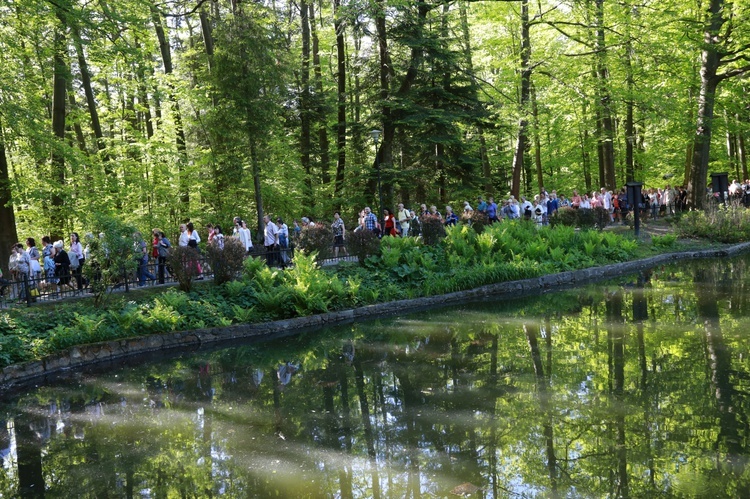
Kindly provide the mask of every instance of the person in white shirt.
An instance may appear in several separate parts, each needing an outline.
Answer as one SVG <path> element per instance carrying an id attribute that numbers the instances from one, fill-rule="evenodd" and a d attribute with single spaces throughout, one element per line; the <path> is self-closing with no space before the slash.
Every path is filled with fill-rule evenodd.
<path id="1" fill-rule="evenodd" d="M 520 214 L 526 219 L 530 219 L 534 217 L 533 210 L 533 206 L 531 202 L 527 200 L 524 196 L 519 197 L 522 201 L 521 205 L 519 209 Z"/>
<path id="2" fill-rule="evenodd" d="M 187 225 L 187 229 L 188 239 L 187 246 L 189 246 L 197 249 L 198 245 L 201 241 L 200 237 L 197 230 L 195 230 L 194 226 L 191 221 Z"/>
<path id="3" fill-rule="evenodd" d="M 239 218 L 241 217 L 235 217 L 234 220 L 233 237 L 237 238 L 243 245 L 247 254 L 252 247 L 252 244 L 250 230 L 246 228 L 246 223 Z"/>
<path id="4" fill-rule="evenodd" d="M 184 247 L 188 246 L 188 244 L 189 236 L 187 232 L 187 228 L 185 224 L 181 224 L 179 228 L 180 232 L 179 241 L 178 239 L 178 244 L 180 247 Z"/>
<path id="5" fill-rule="evenodd" d="M 252 238 L 250 229 L 247 227 L 247 223 L 244 221 L 242 221 L 242 227 L 240 231 L 242 233 L 244 233 L 246 242 L 246 251 L 249 252 L 252 250 L 253 246 Z"/>
<path id="6" fill-rule="evenodd" d="M 614 221 L 613 213 L 614 211 L 614 207 L 612 201 L 612 193 L 602 186 L 601 190 L 601 194 L 602 206 L 609 212 L 610 216 L 610 221 Z"/>
<path id="7" fill-rule="evenodd" d="M 186 232 L 188 236 L 187 246 L 192 248 L 199 252 L 198 246 L 201 241 L 200 237 L 197 230 L 195 230 L 193 223 L 189 222 L 186 226 L 187 230 Z M 194 262 L 195 268 L 197 272 L 197 276 L 196 279 L 201 280 L 203 279 L 202 272 L 202 267 L 199 261 L 196 259 Z M 182 233 L 180 239 L 180 244 L 182 240 Z"/>
<path id="8" fill-rule="evenodd" d="M 591 204 L 589 199 L 588 194 L 584 194 L 581 201 L 580 205 L 580 209 L 591 209 Z"/>
<path id="9" fill-rule="evenodd" d="M 270 216 L 264 214 L 264 221 L 265 225 L 264 232 L 264 244 L 266 251 L 267 262 L 269 266 L 273 266 L 276 261 L 276 256 L 277 250 L 279 229 L 271 220 Z"/>
<path id="10" fill-rule="evenodd" d="M 409 230 L 409 222 L 411 218 L 410 215 L 409 210 L 406 210 L 402 202 L 397 205 L 398 208 L 397 213 L 397 220 L 399 221 L 401 228 L 401 237 L 405 237 L 408 236 Z"/>

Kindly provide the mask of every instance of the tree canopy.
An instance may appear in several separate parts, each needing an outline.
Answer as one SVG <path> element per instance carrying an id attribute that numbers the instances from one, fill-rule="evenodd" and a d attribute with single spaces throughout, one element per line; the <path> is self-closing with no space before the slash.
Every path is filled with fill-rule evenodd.
<path id="1" fill-rule="evenodd" d="M 692 204 L 701 206 L 709 171 L 728 171 L 731 177 L 747 177 L 745 141 L 750 125 L 746 75 L 750 67 L 750 4 L 745 0 L 711 2 L 578 0 L 549 1 L 337 0 L 330 2 L 169 0 L 157 1 L 4 0 L 0 5 L 0 66 L 0 259 L 18 234 L 61 234 L 85 228 L 94 212 L 118 212 L 131 224 L 172 229 L 181 221 L 225 221 L 236 215 L 259 221 L 264 212 L 326 220 L 336 208 L 348 219 L 366 203 L 376 203 L 379 177 L 386 205 L 457 202 L 479 194 L 533 193 L 541 186 L 566 192 L 623 185 L 629 179 L 652 185 L 683 184 L 693 189 Z M 376 149 L 368 131 L 383 130 Z"/>

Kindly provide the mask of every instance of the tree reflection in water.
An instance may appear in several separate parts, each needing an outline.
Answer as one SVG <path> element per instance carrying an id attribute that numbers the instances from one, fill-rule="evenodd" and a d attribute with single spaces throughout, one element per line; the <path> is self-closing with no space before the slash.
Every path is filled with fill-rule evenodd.
<path id="1" fill-rule="evenodd" d="M 535 496 L 648 497 L 656 495 L 750 497 L 747 439 L 750 342 L 745 331 L 750 313 L 748 258 L 667 267 L 619 281 L 511 303 L 481 304 L 322 331 L 271 343 L 240 346 L 171 359 L 93 376 L 74 375 L 55 385 L 38 387 L 7 402 L 0 412 L 1 494 L 8 497 L 340 497 L 344 498 L 441 497 L 468 490 L 475 497 Z"/>

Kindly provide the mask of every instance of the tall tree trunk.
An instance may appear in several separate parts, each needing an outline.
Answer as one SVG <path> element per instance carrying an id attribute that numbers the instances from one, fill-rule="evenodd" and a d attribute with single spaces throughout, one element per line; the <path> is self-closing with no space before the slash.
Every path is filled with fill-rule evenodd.
<path id="1" fill-rule="evenodd" d="M 3 124 L 0 120 L 0 266 L 4 275 L 8 276 L 9 272 L 8 265 L 11 245 L 18 242 L 18 237 L 13 205 L 9 171 L 9 164 L 7 158 L 4 137 Z"/>
<path id="2" fill-rule="evenodd" d="M 521 78 L 519 110 L 521 116 L 519 120 L 513 162 L 511 194 L 518 199 L 520 195 L 521 183 L 521 172 L 525 167 L 525 156 L 528 149 L 528 132 L 527 109 L 530 97 L 531 74 L 530 63 L 531 48 L 530 43 L 530 34 L 529 11 L 528 0 L 521 0 L 521 49 L 520 53 L 521 63 Z"/>
<path id="3" fill-rule="evenodd" d="M 592 188 L 590 152 L 588 148 L 589 140 L 589 133 L 586 115 L 586 103 L 584 100 L 583 105 L 583 111 L 579 133 L 579 137 L 581 148 L 581 159 L 583 170 L 585 183 L 587 192 L 590 192 Z"/>
<path id="4" fill-rule="evenodd" d="M 315 20 L 314 9 L 314 3 L 309 3 L 309 16 L 311 31 L 312 53 L 313 67 L 316 92 L 316 117 L 318 129 L 318 138 L 320 153 L 321 181 L 324 185 L 329 185 L 331 181 L 330 172 L 330 149 L 327 126 L 327 116 L 324 95 L 324 91 L 320 57 L 319 50 L 319 42 Z"/>
<path id="5" fill-rule="evenodd" d="M 385 0 L 376 0 L 376 6 L 375 21 L 379 47 L 380 100 L 383 128 L 383 136 L 381 145 L 377 155 L 376 165 L 382 170 L 389 171 L 393 165 L 393 150 L 397 117 L 391 105 L 389 80 L 393 77 L 393 65 L 390 59 L 390 53 L 388 48 L 385 16 L 386 4 Z M 394 95 L 397 98 L 404 98 L 409 94 L 418 74 L 418 70 L 424 57 L 424 47 L 418 44 L 411 47 L 408 66 L 405 75 L 401 79 L 401 83 Z M 422 40 L 426 22 L 430 7 L 426 2 L 416 3 L 416 26 L 414 34 L 415 39 Z M 386 174 L 383 184 L 387 186 L 385 202 L 385 206 L 394 206 L 390 197 L 392 181 Z"/>
<path id="6" fill-rule="evenodd" d="M 53 62 L 54 63 L 52 111 L 52 130 L 56 140 L 51 159 L 52 167 L 51 184 L 55 187 L 51 196 L 51 234 L 52 240 L 61 239 L 64 232 L 65 213 L 62 192 L 65 185 L 65 157 L 63 152 L 65 140 L 66 103 L 67 81 L 69 71 L 66 64 L 65 55 L 67 49 L 64 28 L 61 26 L 56 29 L 54 42 L 55 50 Z"/>
<path id="7" fill-rule="evenodd" d="M 214 42 L 210 20 L 205 10 L 206 9 L 200 9 L 199 15 L 203 40 L 207 58 L 207 66 L 210 73 L 213 69 L 214 61 Z"/>
<path id="8" fill-rule="evenodd" d="M 80 33 L 78 26 L 73 23 L 71 30 L 74 45 L 76 50 L 79 69 L 81 76 L 81 81 L 85 95 L 91 123 L 92 130 L 96 139 L 96 143 L 98 151 L 103 151 L 106 145 L 103 139 L 103 135 L 98 113 L 95 96 L 93 90 L 90 73 L 87 62 Z M 108 170 L 107 159 L 105 156 L 105 173 L 111 174 L 111 170 Z"/>
<path id="9" fill-rule="evenodd" d="M 341 0 L 334 0 L 334 24 L 336 36 L 337 63 L 337 163 L 334 190 L 334 205 L 337 211 L 341 209 L 342 202 L 341 198 L 344 182 L 344 176 L 346 168 L 346 135 L 347 131 L 346 112 L 346 75 L 345 32 L 342 12 L 341 11 Z"/>
<path id="10" fill-rule="evenodd" d="M 256 241 L 262 240 L 261 235 L 264 229 L 263 219 L 264 215 L 260 176 L 260 160 L 258 156 L 256 144 L 252 143 L 250 147 L 252 169 L 253 175 L 254 192 L 257 212 L 258 231 L 256 233 Z"/>
<path id="11" fill-rule="evenodd" d="M 733 174 L 737 179 L 741 179 L 739 163 L 737 155 L 737 138 L 735 134 L 731 132 L 732 124 L 725 109 L 724 116 L 725 123 L 726 147 L 730 170 L 734 170 Z"/>
<path id="12" fill-rule="evenodd" d="M 634 118 L 634 105 L 635 87 L 632 60 L 634 55 L 630 33 L 630 15 L 627 16 L 627 29 L 625 51 L 626 83 L 627 87 L 626 112 L 625 130 L 626 140 L 626 156 L 625 161 L 626 165 L 626 182 L 635 181 L 635 168 L 634 151 L 636 138 Z M 632 10 L 631 11 L 625 14 L 632 14 Z"/>
<path id="13" fill-rule="evenodd" d="M 609 76 L 605 37 L 604 12 L 604 0 L 595 0 L 596 38 L 596 54 L 595 58 L 597 81 L 598 116 L 601 121 L 600 126 L 600 135 L 598 136 L 600 160 L 604 173 L 604 186 L 610 189 L 616 189 L 614 150 L 614 122 L 612 117 L 611 100 L 609 85 Z"/>
<path id="14" fill-rule="evenodd" d="M 476 108 L 478 114 L 482 113 L 481 105 L 478 99 L 478 84 L 474 76 L 473 55 L 468 18 L 467 2 L 462 0 L 458 2 L 459 7 L 460 23 L 463 44 L 463 48 L 466 61 L 467 71 L 471 76 L 471 101 L 477 103 Z M 476 122 L 477 131 L 479 138 L 479 150 L 482 167 L 482 176 L 484 190 L 486 195 L 490 196 L 494 195 L 494 188 L 492 180 L 492 171 L 487 150 L 486 140 L 484 132 L 484 126 L 480 118 Z"/>
<path id="15" fill-rule="evenodd" d="M 174 88 L 172 84 L 168 82 L 169 90 L 169 98 L 174 108 L 173 112 L 176 131 L 176 144 L 179 157 L 178 162 L 178 186 L 180 203 L 184 212 L 188 211 L 190 198 L 190 184 L 185 171 L 187 150 L 186 145 L 186 140 L 181 115 L 179 103 L 176 97 Z M 166 75 L 171 75 L 173 72 L 173 68 L 170 45 L 162 23 L 162 15 L 154 5 L 151 5 L 152 20 L 158 40 L 163 61 L 164 69 Z M 157 107 L 158 113 L 160 113 L 160 107 Z"/>
<path id="16" fill-rule="evenodd" d="M 531 89 L 531 94 L 532 112 L 534 127 L 534 158 L 536 170 L 537 182 L 537 186 L 540 192 L 544 185 L 544 181 L 541 155 L 540 132 L 539 116 L 535 88 L 532 84 Z"/>
<path id="17" fill-rule="evenodd" d="M 386 150 L 392 151 L 392 145 L 395 133 L 392 117 L 392 111 L 388 99 L 390 91 L 389 80 L 392 69 L 388 47 L 388 41 L 386 27 L 386 19 L 385 14 L 386 4 L 385 0 L 376 0 L 375 5 L 376 12 L 375 17 L 376 30 L 378 35 L 379 68 L 380 86 L 380 102 L 381 116 L 383 127 L 383 137 L 380 149 L 376 150 L 375 167 L 376 173 L 380 179 L 381 171 L 386 163 Z M 381 210 L 384 206 L 379 206 L 377 210 Z M 378 217 L 382 216 L 382 212 L 378 212 Z M 388 205 L 387 200 L 384 204 Z"/>
<path id="18" fill-rule="evenodd" d="M 310 42 L 309 5 L 306 0 L 301 0 L 300 5 L 300 18 L 302 37 L 302 51 L 300 81 L 300 118 L 301 122 L 300 133 L 300 158 L 302 166 L 305 172 L 303 208 L 309 210 L 315 205 L 313 181 L 311 162 L 311 117 L 310 70 Z"/>
<path id="19" fill-rule="evenodd" d="M 697 127 L 693 142 L 693 154 L 691 166 L 690 182 L 688 186 L 688 204 L 695 208 L 701 208 L 705 205 L 708 170 L 716 90 L 721 79 L 717 74 L 720 62 L 719 49 L 719 33 L 725 22 L 723 14 L 724 10 L 724 0 L 709 0 L 709 16 L 704 25 L 704 40 L 702 52 L 700 73 L 701 81 L 698 99 Z"/>
<path id="20" fill-rule="evenodd" d="M 72 124 L 76 139 L 76 144 L 81 152 L 88 157 L 88 150 L 87 152 L 85 137 L 80 122 L 76 119 Z M 73 86 L 71 80 L 67 82 L 68 88 L 67 86 L 68 103 L 71 110 L 75 110 L 78 107 L 75 99 Z"/>
<path id="21" fill-rule="evenodd" d="M 750 178 L 748 175 L 748 168 L 746 151 L 745 144 L 744 134 L 740 131 L 737 137 L 737 149 L 738 157 L 742 173 L 741 179 L 744 180 Z M 739 116 L 738 121 L 739 123 Z"/>

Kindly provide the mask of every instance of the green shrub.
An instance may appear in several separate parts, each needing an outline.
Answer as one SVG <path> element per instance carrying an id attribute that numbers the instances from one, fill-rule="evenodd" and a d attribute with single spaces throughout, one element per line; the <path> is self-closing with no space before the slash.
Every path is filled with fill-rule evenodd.
<path id="1" fill-rule="evenodd" d="M 206 250 L 206 254 L 214 274 L 214 284 L 219 285 L 230 281 L 236 278 L 242 270 L 246 252 L 244 245 L 239 239 L 231 237 L 225 239 L 223 249 L 216 244 L 208 244 Z"/>
<path id="2" fill-rule="evenodd" d="M 194 248 L 187 246 L 173 246 L 167 259 L 167 263 L 179 285 L 180 290 L 184 292 L 190 292 L 193 279 L 199 276 L 199 263 L 200 253 Z"/>
<path id="3" fill-rule="evenodd" d="M 445 228 L 441 220 L 435 216 L 425 215 L 420 218 L 422 227 L 422 237 L 425 244 L 430 246 L 438 244 L 446 235 Z"/>
<path id="4" fill-rule="evenodd" d="M 652 236 L 651 241 L 653 246 L 660 249 L 670 249 L 675 245 L 677 240 L 677 236 L 673 234 L 665 234 L 667 235 L 660 236 L 656 235 Z"/>
<path id="5" fill-rule="evenodd" d="M 556 215 L 550 218 L 550 225 L 554 227 L 563 226 L 577 227 L 583 229 L 597 228 L 602 231 L 610 222 L 609 214 L 607 210 L 601 207 L 590 209 L 577 209 L 566 207 L 559 209 Z"/>
<path id="6" fill-rule="evenodd" d="M 595 226 L 598 230 L 602 231 L 605 227 L 611 223 L 611 220 L 609 211 L 603 207 L 596 207 L 591 210 L 595 221 Z"/>
<path id="7" fill-rule="evenodd" d="M 138 266 L 138 261 L 134 256 L 134 236 L 136 229 L 132 226 L 123 222 L 118 218 L 105 214 L 97 213 L 91 218 L 90 225 L 97 236 L 88 235 L 83 243 L 89 248 L 89 255 L 83 271 L 90 282 L 90 288 L 94 295 L 94 303 L 97 308 L 104 306 L 115 286 L 123 281 L 127 275 L 135 271 Z"/>
<path id="8" fill-rule="evenodd" d="M 482 234 L 484 230 L 489 224 L 489 219 L 487 215 L 477 210 L 471 212 L 471 216 L 464 215 L 462 218 L 466 223 L 472 227 L 477 234 Z"/>
<path id="9" fill-rule="evenodd" d="M 333 233 L 330 226 L 318 223 L 313 227 L 307 226 L 302 229 L 299 241 L 299 247 L 304 253 L 308 254 L 317 253 L 319 259 L 325 259 L 333 257 Z"/>
<path id="10" fill-rule="evenodd" d="M 352 231 L 347 237 L 347 247 L 350 255 L 356 256 L 361 264 L 363 264 L 367 257 L 371 255 L 377 254 L 380 245 L 380 241 L 372 231 L 361 229 L 363 230 Z"/>
<path id="11" fill-rule="evenodd" d="M 595 213 L 593 209 L 579 209 L 575 210 L 577 215 L 576 226 L 582 229 L 591 229 L 596 226 L 597 220 Z"/>
<path id="12" fill-rule="evenodd" d="M 578 223 L 578 216 L 577 214 L 579 210 L 573 208 L 567 207 L 561 207 L 554 216 L 550 217 L 550 225 L 554 227 L 561 225 L 565 226 L 576 227 Z"/>
<path id="13" fill-rule="evenodd" d="M 680 237 L 690 237 L 705 238 L 724 243 L 734 243 L 750 240 L 750 210 L 739 204 L 732 204 L 728 206 L 711 204 L 705 211 L 694 210 L 684 214 L 675 225 Z"/>

